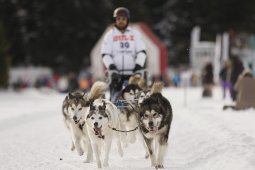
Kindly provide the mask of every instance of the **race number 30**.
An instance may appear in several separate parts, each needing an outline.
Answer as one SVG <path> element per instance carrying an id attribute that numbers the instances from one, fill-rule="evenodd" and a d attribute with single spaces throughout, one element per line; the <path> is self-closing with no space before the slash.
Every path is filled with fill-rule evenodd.
<path id="1" fill-rule="evenodd" d="M 129 48 L 129 43 L 127 42 L 120 42 L 120 47 L 123 48 Z"/>

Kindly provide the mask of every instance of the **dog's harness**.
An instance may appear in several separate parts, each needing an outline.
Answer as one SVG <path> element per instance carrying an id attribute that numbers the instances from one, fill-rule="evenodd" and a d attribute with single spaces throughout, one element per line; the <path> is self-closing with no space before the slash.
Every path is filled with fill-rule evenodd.
<path id="1" fill-rule="evenodd" d="M 112 102 L 116 105 L 117 108 L 127 108 L 128 106 L 132 106 L 131 107 L 133 110 L 134 111 L 137 113 L 139 113 L 130 102 L 136 101 L 138 99 L 133 99 L 135 100 L 117 100 L 116 102 Z"/>
<path id="2" fill-rule="evenodd" d="M 131 130 L 121 130 L 114 128 L 109 125 L 108 126 L 109 128 L 115 131 L 122 132 L 130 132 L 134 131 L 138 129 L 138 126 Z"/>
<path id="3" fill-rule="evenodd" d="M 131 101 L 131 102 L 135 100 L 118 100 L 115 102 L 114 103 L 117 107 L 118 108 L 127 108 L 129 106 L 131 106 L 131 108 L 134 109 L 132 110 L 138 114 L 137 118 L 138 117 L 140 113 L 139 113 L 129 101 Z M 137 125 L 134 129 L 128 130 L 122 130 L 114 128 L 109 125 L 108 126 L 109 128 L 115 131 L 122 132 L 131 132 L 136 130 L 140 127 L 138 126 Z"/>

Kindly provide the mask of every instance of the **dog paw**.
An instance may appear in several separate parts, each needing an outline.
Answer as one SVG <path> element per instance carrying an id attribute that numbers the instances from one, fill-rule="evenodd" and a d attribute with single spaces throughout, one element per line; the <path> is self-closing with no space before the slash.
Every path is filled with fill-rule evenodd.
<path id="1" fill-rule="evenodd" d="M 84 163 L 90 163 L 90 161 L 89 160 L 85 160 L 85 161 L 82 162 Z"/>
<path id="2" fill-rule="evenodd" d="M 82 150 L 77 150 L 79 156 L 82 156 L 84 153 Z"/>
<path id="3" fill-rule="evenodd" d="M 155 168 L 157 169 L 164 168 L 164 166 L 162 165 L 156 165 Z"/>
<path id="4" fill-rule="evenodd" d="M 147 153 L 146 152 L 145 159 L 148 159 L 149 158 L 149 154 Z"/>
<path id="5" fill-rule="evenodd" d="M 103 165 L 104 167 L 108 167 L 109 166 L 108 162 L 104 162 Z"/>
<path id="6" fill-rule="evenodd" d="M 75 150 L 75 147 L 73 146 L 71 146 L 70 150 L 73 151 Z"/>
<path id="7" fill-rule="evenodd" d="M 124 153 L 122 149 L 119 149 L 118 152 L 120 157 L 123 157 Z"/>
<path id="8" fill-rule="evenodd" d="M 102 168 L 101 164 L 98 164 L 97 166 L 100 170 Z"/>
<path id="9" fill-rule="evenodd" d="M 90 163 L 94 160 L 90 159 L 86 159 L 86 160 L 82 162 L 86 163 Z"/>
<path id="10" fill-rule="evenodd" d="M 75 147 L 73 143 L 73 141 L 70 148 L 71 151 L 74 151 Z"/>
<path id="11" fill-rule="evenodd" d="M 156 167 L 157 166 L 156 163 L 151 163 L 151 167 Z"/>
<path id="12" fill-rule="evenodd" d="M 126 148 L 128 147 L 128 143 L 125 143 L 123 144 L 125 149 Z"/>

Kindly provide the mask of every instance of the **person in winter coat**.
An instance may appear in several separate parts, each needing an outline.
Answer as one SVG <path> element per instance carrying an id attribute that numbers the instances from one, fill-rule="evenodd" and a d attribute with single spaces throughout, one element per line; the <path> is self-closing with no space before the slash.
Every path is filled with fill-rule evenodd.
<path id="1" fill-rule="evenodd" d="M 226 60 L 225 62 L 224 60 L 224 65 L 220 72 L 219 76 L 221 81 L 221 85 L 223 90 L 223 98 L 227 97 L 226 96 L 226 91 L 227 93 L 228 89 L 230 94 L 233 85 L 232 85 L 230 80 L 231 76 L 232 65 L 230 60 Z"/>
<path id="2" fill-rule="evenodd" d="M 243 71 L 244 69 L 243 62 L 236 56 L 232 56 L 231 59 L 232 66 L 231 73 L 230 81 L 233 86 L 234 86 L 237 81 L 237 80 L 239 76 Z M 237 95 L 237 91 L 233 88 L 231 88 L 231 96 L 233 101 L 236 101 Z"/>
<path id="3" fill-rule="evenodd" d="M 236 103 L 234 106 L 224 106 L 223 109 L 231 108 L 235 110 L 241 110 L 250 108 L 254 108 L 255 110 L 255 92 L 254 94 L 255 88 L 255 80 L 252 75 L 252 74 L 249 70 L 245 70 L 239 77 L 234 87 L 234 88 L 238 93 Z"/>
<path id="4" fill-rule="evenodd" d="M 118 94 L 118 93 L 122 88 L 123 83 L 128 81 L 129 77 L 134 73 L 140 70 L 144 69 L 146 58 L 147 58 L 145 45 L 139 32 L 129 26 L 130 17 L 130 13 L 128 9 L 123 7 L 119 7 L 114 10 L 113 17 L 114 21 L 113 26 L 106 34 L 103 40 L 101 51 L 102 59 L 105 66 L 109 72 L 112 72 L 111 76 L 110 93 L 110 100 L 114 102 Z"/>
<path id="5" fill-rule="evenodd" d="M 212 85 L 214 84 L 213 77 L 213 67 L 211 63 L 207 63 L 203 69 L 202 72 L 202 79 L 203 89 L 204 87 L 202 95 L 204 97 L 211 97 L 212 95 Z"/>

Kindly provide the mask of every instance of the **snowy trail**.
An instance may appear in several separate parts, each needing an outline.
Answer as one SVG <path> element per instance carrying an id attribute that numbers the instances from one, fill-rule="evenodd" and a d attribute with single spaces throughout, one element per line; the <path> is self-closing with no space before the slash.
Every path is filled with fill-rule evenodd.
<path id="1" fill-rule="evenodd" d="M 163 94 L 171 101 L 174 114 L 169 141 L 169 148 L 165 160 L 165 169 L 175 170 L 255 170 L 255 110 L 250 110 L 237 112 L 229 110 L 222 111 L 222 105 L 228 101 L 222 100 L 221 97 L 220 89 L 216 88 L 212 99 L 202 99 L 200 96 L 201 92 L 201 88 L 189 89 L 188 93 L 187 105 L 184 107 L 184 93 L 183 89 L 170 88 L 164 89 Z M 54 93 L 44 94 L 33 91 L 28 91 L 22 93 L 4 92 L 0 92 L 0 107 L 2 111 L 0 115 L 0 169 L 7 170 L 11 169 L 15 170 L 20 169 L 30 170 L 35 169 L 66 170 L 97 169 L 95 162 L 87 164 L 83 162 L 86 156 L 79 156 L 74 152 L 70 151 L 70 137 L 62 122 L 61 105 L 64 95 Z M 144 158 L 144 149 L 139 139 L 135 144 L 124 148 L 124 158 L 119 158 L 114 142 L 111 150 L 108 170 L 142 170 L 155 169 L 150 167 L 150 161 Z"/>
<path id="2" fill-rule="evenodd" d="M 170 146 L 173 157 L 168 161 L 172 162 L 169 167 L 175 167 L 174 169 L 225 169 L 234 169 L 238 170 L 243 169 L 254 169 L 254 156 L 255 152 L 254 143 L 254 124 L 251 120 L 247 125 L 247 117 L 243 120 L 241 119 L 244 115 L 250 117 L 250 120 L 254 119 L 254 110 L 247 111 L 249 113 L 228 111 L 223 112 L 221 109 L 223 104 L 222 102 L 214 99 L 194 99 L 195 96 L 191 95 L 193 100 L 189 102 L 188 106 L 184 108 L 180 105 L 176 111 L 175 118 L 173 122 L 172 135 L 173 142 Z M 239 129 L 238 126 L 247 128 Z M 218 105 L 220 107 L 215 107 L 215 103 Z M 253 130 L 251 132 L 249 135 L 249 130 Z M 177 161 L 176 157 L 181 159 Z"/>

